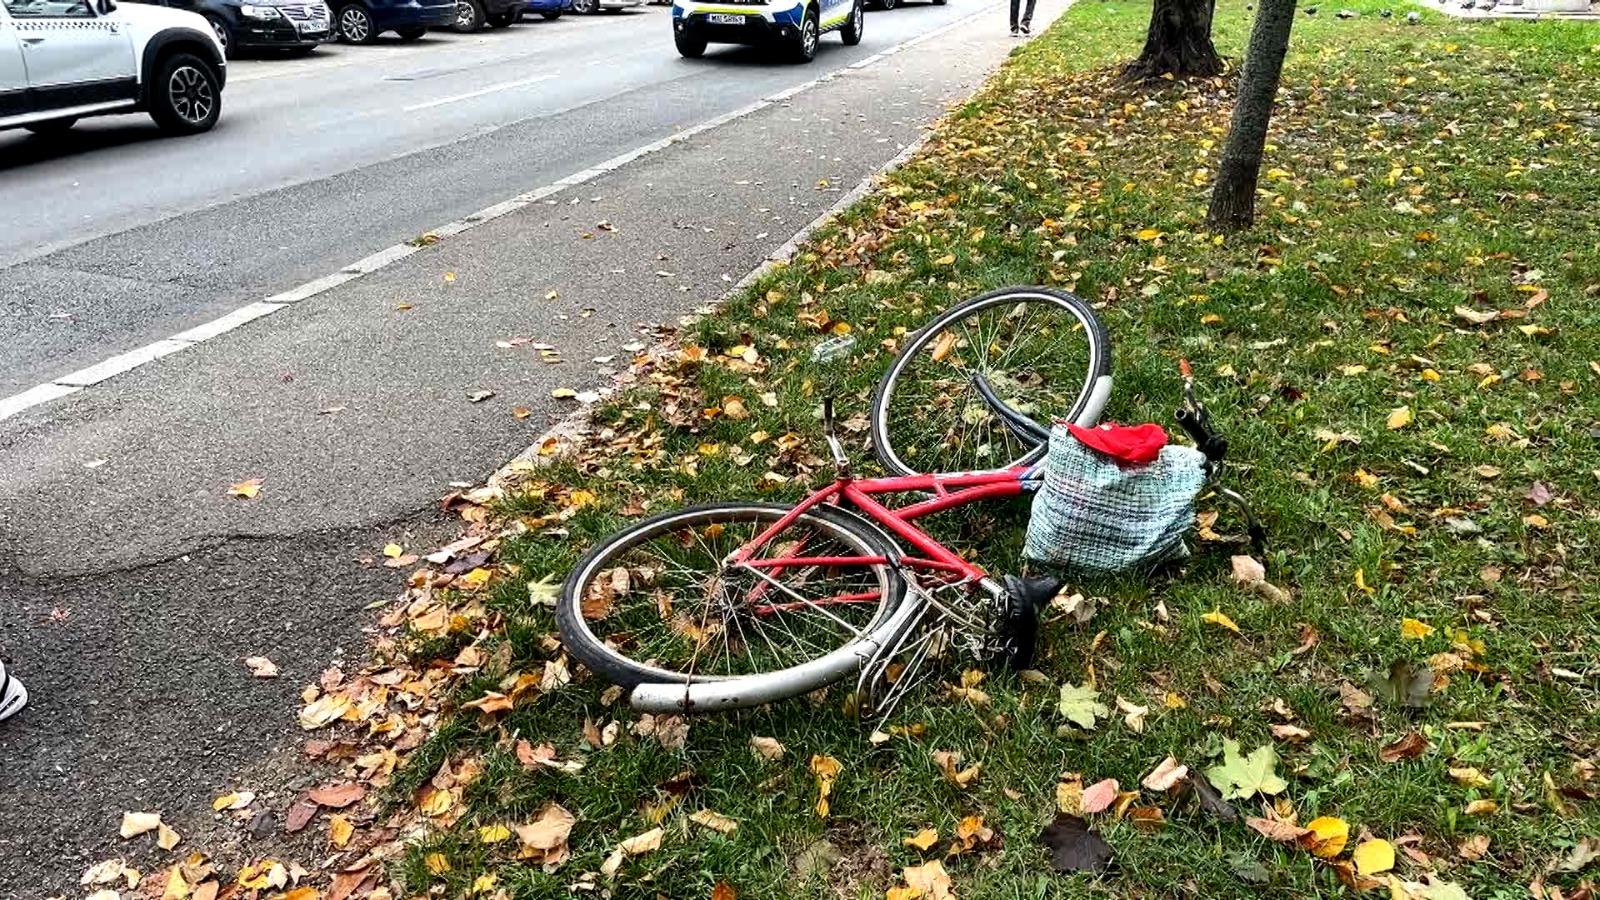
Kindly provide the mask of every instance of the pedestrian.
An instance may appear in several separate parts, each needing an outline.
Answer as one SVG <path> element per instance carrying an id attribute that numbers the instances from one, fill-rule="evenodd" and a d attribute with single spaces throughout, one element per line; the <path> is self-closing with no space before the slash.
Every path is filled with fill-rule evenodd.
<path id="1" fill-rule="evenodd" d="M 1023 0 L 1010 0 L 1010 34 L 1014 37 L 1031 34 L 1031 21 L 1035 8 L 1036 0 L 1025 0 L 1026 5 L 1019 23 L 1019 5 Z"/>
<path id="2" fill-rule="evenodd" d="M 21 711 L 28 701 L 28 694 L 22 683 L 7 672 L 4 663 L 0 660 L 0 722 Z"/>

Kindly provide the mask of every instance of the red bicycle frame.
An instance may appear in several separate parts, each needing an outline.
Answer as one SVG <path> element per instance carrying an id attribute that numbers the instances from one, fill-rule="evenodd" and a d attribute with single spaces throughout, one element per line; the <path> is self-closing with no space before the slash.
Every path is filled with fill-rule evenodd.
<path id="1" fill-rule="evenodd" d="M 895 562 L 883 556 L 811 556 L 787 555 L 755 559 L 753 555 L 810 509 L 824 504 L 839 506 L 847 503 L 894 534 L 919 554 L 900 557 L 899 564 L 934 574 L 948 584 L 975 583 L 987 577 L 983 569 L 961 558 L 911 523 L 918 518 L 986 499 L 1016 496 L 1025 490 L 1024 481 L 1032 467 L 1019 466 L 995 471 L 862 479 L 845 475 L 801 501 L 776 522 L 732 554 L 729 562 L 776 574 L 790 568 L 872 566 Z M 840 595 L 801 603 L 770 603 L 754 607 L 755 614 L 768 615 L 806 606 L 877 602 L 878 592 Z M 894 509 L 874 498 L 877 494 L 932 493 L 931 497 Z M 753 589 L 750 599 L 758 601 L 768 585 L 762 584 Z"/>

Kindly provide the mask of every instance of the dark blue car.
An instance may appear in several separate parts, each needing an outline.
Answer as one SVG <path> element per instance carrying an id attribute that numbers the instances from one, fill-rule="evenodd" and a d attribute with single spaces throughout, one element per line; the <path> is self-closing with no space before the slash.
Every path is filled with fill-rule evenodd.
<path id="1" fill-rule="evenodd" d="M 333 26 L 340 39 L 346 43 L 363 44 L 372 43 L 381 32 L 393 31 L 406 41 L 420 39 L 430 27 L 444 27 L 454 25 L 457 19 L 457 0 L 335 0 L 329 4 L 333 12 Z"/>
<path id="2" fill-rule="evenodd" d="M 571 8 L 573 0 L 529 0 L 525 7 L 525 12 L 536 13 L 549 20 L 555 20 Z"/>

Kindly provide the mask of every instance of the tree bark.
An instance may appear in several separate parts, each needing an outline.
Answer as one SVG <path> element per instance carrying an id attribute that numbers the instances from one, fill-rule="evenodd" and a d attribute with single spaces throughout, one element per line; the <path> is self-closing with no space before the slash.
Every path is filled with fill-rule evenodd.
<path id="1" fill-rule="evenodd" d="M 1222 152 L 1208 212 L 1207 224 L 1216 231 L 1234 231 L 1248 228 L 1253 224 L 1256 187 L 1275 98 L 1296 10 L 1296 0 L 1260 0 L 1239 81 L 1235 105 Z"/>
<path id="2" fill-rule="evenodd" d="M 1211 35 L 1214 0 L 1155 0 L 1147 32 L 1147 39 L 1140 56 L 1126 67 L 1123 74 L 1130 79 L 1147 80 L 1169 75 L 1176 77 L 1210 77 L 1223 72 L 1223 63 L 1212 42 Z"/>

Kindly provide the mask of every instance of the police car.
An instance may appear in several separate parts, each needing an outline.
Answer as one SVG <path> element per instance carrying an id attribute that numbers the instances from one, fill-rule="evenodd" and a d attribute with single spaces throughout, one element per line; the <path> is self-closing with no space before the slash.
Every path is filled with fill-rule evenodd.
<path id="1" fill-rule="evenodd" d="M 761 45 L 781 48 L 785 55 L 796 62 L 808 62 L 814 58 L 822 34 L 838 31 L 845 45 L 859 45 L 864 31 L 863 0 L 694 0 L 674 0 L 672 19 L 676 47 L 684 57 L 699 58 L 709 43 L 723 43 Z"/>

